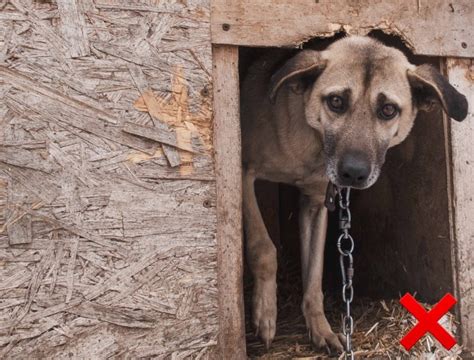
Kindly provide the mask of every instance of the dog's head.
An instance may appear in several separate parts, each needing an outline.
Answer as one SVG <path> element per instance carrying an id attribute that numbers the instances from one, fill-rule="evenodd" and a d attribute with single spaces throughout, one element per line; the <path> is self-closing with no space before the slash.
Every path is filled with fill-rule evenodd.
<path id="1" fill-rule="evenodd" d="M 332 44 L 326 51 L 303 50 L 289 60 L 273 75 L 270 87 L 270 96 L 273 100 L 282 86 L 288 87 L 288 96 L 302 96 L 307 123 L 322 135 L 326 164 L 326 171 L 329 178 L 335 185 L 362 188 L 370 187 L 377 179 L 384 161 L 387 149 L 400 143 L 406 138 L 411 129 L 418 110 L 430 110 L 437 102 L 451 118 L 461 122 L 467 115 L 468 101 L 433 67 L 426 65 L 417 66 L 410 64 L 402 52 L 394 48 L 388 47 L 371 38 L 354 36 L 342 39 Z"/>

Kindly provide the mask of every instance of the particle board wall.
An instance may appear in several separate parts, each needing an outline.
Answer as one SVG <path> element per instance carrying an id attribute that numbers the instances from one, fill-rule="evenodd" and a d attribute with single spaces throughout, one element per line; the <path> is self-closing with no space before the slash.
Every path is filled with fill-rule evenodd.
<path id="1" fill-rule="evenodd" d="M 0 306 L 0 358 L 107 358 L 111 356 L 137 357 L 208 358 L 214 351 L 217 343 L 218 323 L 215 177 L 212 153 L 212 127 L 211 50 L 208 0 L 173 1 L 69 0 L 47 1 L 11 0 L 0 2 Z"/>

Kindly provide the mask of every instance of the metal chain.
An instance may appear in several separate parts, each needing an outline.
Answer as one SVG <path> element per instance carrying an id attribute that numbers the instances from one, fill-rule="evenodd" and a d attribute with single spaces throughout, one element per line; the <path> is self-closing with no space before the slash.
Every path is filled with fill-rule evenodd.
<path id="1" fill-rule="evenodd" d="M 339 259 L 343 284 L 342 289 L 342 298 L 345 304 L 346 310 L 342 320 L 342 330 L 346 340 L 345 360 L 354 360 L 354 352 L 352 348 L 352 337 L 354 325 L 353 317 L 351 315 L 351 303 L 353 299 L 354 291 L 352 282 L 354 273 L 353 260 L 354 241 L 349 232 L 351 225 L 351 213 L 349 208 L 350 202 L 350 187 L 336 188 L 339 196 L 339 228 L 342 232 L 337 241 L 337 247 L 340 254 Z"/>

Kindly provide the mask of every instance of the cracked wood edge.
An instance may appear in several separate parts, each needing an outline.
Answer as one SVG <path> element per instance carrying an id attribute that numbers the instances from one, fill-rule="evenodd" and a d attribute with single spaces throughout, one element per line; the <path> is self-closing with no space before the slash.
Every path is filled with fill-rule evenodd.
<path id="1" fill-rule="evenodd" d="M 304 0 L 284 1 L 262 0 L 257 2 L 248 0 L 213 0 L 211 4 L 211 37 L 213 43 L 246 46 L 256 46 L 297 47 L 314 37 L 327 37 L 341 31 L 351 34 L 365 34 L 375 29 L 380 29 L 387 33 L 399 36 L 415 53 L 424 55 L 474 57 L 474 28 L 471 23 L 474 15 L 472 0 L 460 0 L 449 2 L 445 0 L 419 1 L 380 1 L 376 4 L 366 0 L 353 1 L 339 0 Z"/>

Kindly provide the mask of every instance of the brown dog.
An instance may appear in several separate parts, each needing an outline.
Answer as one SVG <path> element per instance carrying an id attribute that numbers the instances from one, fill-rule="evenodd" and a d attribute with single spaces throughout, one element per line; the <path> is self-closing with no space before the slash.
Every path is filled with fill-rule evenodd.
<path id="1" fill-rule="evenodd" d="M 276 278 L 277 264 L 276 249 L 268 235 L 255 197 L 254 182 L 256 178 L 296 185 L 301 191 L 300 219 L 302 275 L 304 290 L 302 309 L 313 343 L 318 347 L 328 346 L 339 351 L 343 350 L 340 340 L 333 332 L 324 314 L 322 285 L 323 256 L 327 222 L 327 212 L 324 206 L 325 191 L 329 180 L 339 186 L 348 186 L 361 189 L 371 186 L 378 178 L 387 149 L 400 143 L 406 138 L 411 129 L 418 110 L 430 110 L 435 103 L 439 103 L 450 117 L 461 122 L 466 116 L 468 105 L 465 97 L 454 89 L 435 69 L 428 65 L 412 66 L 401 52 L 370 38 L 353 36 L 338 40 L 325 51 L 303 50 L 274 71 L 279 59 L 264 59 L 253 64 L 242 86 L 241 105 L 243 157 L 243 202 L 248 262 L 254 277 L 253 303 L 253 323 L 266 346 L 270 346 L 274 336 L 277 312 L 276 297 Z"/>

